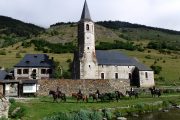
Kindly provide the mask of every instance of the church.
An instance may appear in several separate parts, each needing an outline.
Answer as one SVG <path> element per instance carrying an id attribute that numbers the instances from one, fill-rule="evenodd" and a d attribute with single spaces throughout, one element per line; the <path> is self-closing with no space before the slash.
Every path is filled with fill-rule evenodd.
<path id="1" fill-rule="evenodd" d="M 154 72 L 148 67 L 141 63 L 136 59 L 127 56 L 119 51 L 111 50 L 95 50 L 95 25 L 91 18 L 87 3 L 86 1 L 85 1 L 80 21 L 78 23 L 78 50 L 74 52 L 73 69 L 72 67 L 73 71 L 72 73 L 73 79 L 108 79 L 121 80 L 125 80 L 130 81 L 131 86 L 144 87 L 150 87 L 155 85 L 154 80 Z"/>

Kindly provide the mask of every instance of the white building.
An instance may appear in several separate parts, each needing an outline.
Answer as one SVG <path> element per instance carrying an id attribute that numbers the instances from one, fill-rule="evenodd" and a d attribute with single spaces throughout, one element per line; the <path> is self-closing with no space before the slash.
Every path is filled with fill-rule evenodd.
<path id="1" fill-rule="evenodd" d="M 26 54 L 22 60 L 17 64 L 14 67 L 14 76 L 16 80 L 19 79 L 43 79 L 50 78 L 52 74 L 54 68 L 53 61 L 50 59 L 49 59 L 48 55 L 44 54 Z"/>
<path id="2" fill-rule="evenodd" d="M 131 85 L 133 85 L 143 87 L 148 87 L 153 86 L 155 85 L 154 80 L 154 73 L 152 70 L 136 60 L 125 55 L 120 52 L 116 51 L 95 50 L 95 43 L 94 22 L 92 21 L 86 1 L 85 0 L 84 7 L 82 13 L 81 18 L 78 24 L 78 51 L 74 52 L 73 71 L 73 79 L 113 79 L 130 80 Z"/>

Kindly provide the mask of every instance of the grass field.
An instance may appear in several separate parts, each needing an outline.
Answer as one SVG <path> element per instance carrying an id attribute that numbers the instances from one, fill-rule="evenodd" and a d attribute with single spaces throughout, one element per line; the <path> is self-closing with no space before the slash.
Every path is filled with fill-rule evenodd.
<path id="1" fill-rule="evenodd" d="M 164 101 L 176 101 L 176 103 L 180 103 L 180 95 L 178 94 L 167 94 L 169 95 L 164 95 L 159 98 L 151 98 L 151 96 L 150 95 L 144 96 L 139 96 L 142 97 L 138 99 L 132 98 L 133 99 L 128 99 L 120 100 L 119 102 L 113 101 L 115 102 L 98 102 L 98 103 L 90 101 L 89 103 L 85 103 L 81 102 L 77 103 L 76 100 L 69 98 L 68 98 L 66 103 L 62 102 L 56 103 L 52 102 L 52 98 L 50 97 L 40 97 L 39 99 L 35 99 L 28 102 L 18 103 L 24 106 L 26 110 L 26 113 L 24 117 L 22 118 L 25 120 L 37 120 L 41 119 L 46 116 L 53 114 L 55 112 L 69 112 L 78 111 L 82 109 L 87 110 L 95 110 L 109 108 L 118 108 L 136 105 L 139 104 L 151 104 Z M 122 113 L 124 111 L 126 110 L 122 109 Z"/>
<path id="2" fill-rule="evenodd" d="M 171 53 L 170 55 L 168 54 L 160 54 L 158 51 L 154 50 L 147 50 L 143 52 L 136 51 L 118 50 L 132 57 L 136 58 L 141 62 L 148 66 L 150 66 L 154 64 L 154 63 L 156 59 L 156 65 L 158 65 L 162 67 L 162 70 L 159 76 L 155 76 L 157 77 L 161 76 L 165 78 L 165 81 L 157 81 L 155 82 L 159 84 L 157 85 L 180 85 L 180 55 L 178 54 Z M 0 55 L 0 66 L 3 67 L 7 68 L 11 68 L 20 61 L 25 54 L 30 53 L 41 53 L 43 52 L 35 51 L 34 52 L 34 47 L 27 48 L 23 48 L 21 45 L 21 43 L 19 43 L 12 46 L 10 46 L 4 49 L 0 49 L 6 51 L 6 55 Z M 51 57 L 49 58 L 54 57 L 54 60 L 60 62 L 60 65 L 64 68 L 62 69 L 67 70 L 68 68 L 68 64 L 66 61 L 69 59 L 73 60 L 73 54 L 71 53 L 59 54 L 55 54 L 49 53 L 47 54 Z M 20 51 L 21 58 L 16 58 L 16 54 L 19 53 Z M 146 56 L 150 56 L 150 58 L 146 58 Z"/>

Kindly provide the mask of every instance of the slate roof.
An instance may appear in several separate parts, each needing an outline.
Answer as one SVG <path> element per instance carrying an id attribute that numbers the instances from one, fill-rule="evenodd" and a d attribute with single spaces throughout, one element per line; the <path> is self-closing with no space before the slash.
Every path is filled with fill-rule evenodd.
<path id="1" fill-rule="evenodd" d="M 53 61 L 49 59 L 48 55 L 44 54 L 26 54 L 22 60 L 17 64 L 13 67 L 53 67 Z"/>
<path id="2" fill-rule="evenodd" d="M 100 50 L 96 50 L 96 57 L 99 65 L 111 65 L 126 66 L 136 66 L 139 70 L 148 71 L 153 71 L 150 68 L 139 62 L 136 59 L 132 58 L 131 58 L 127 56 L 120 52 L 116 51 L 110 51 Z"/>
<path id="3" fill-rule="evenodd" d="M 81 18 L 81 20 L 86 21 L 92 21 L 90 15 L 90 14 L 86 0 L 85 1 L 82 13 Z"/>
<path id="4" fill-rule="evenodd" d="M 8 74 L 6 71 L 2 70 L 0 70 L 0 80 L 4 80 L 5 78 Z"/>

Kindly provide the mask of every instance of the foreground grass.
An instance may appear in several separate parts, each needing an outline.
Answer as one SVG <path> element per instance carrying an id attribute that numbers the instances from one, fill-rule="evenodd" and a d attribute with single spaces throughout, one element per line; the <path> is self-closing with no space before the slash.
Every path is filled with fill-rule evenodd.
<path id="1" fill-rule="evenodd" d="M 67 112 L 78 111 L 82 109 L 87 110 L 95 110 L 109 108 L 118 108 L 130 106 L 140 104 L 152 104 L 161 101 L 175 101 L 176 103 L 180 103 L 180 95 L 176 94 L 167 94 L 169 95 L 164 95 L 159 98 L 151 98 L 151 96 L 142 96 L 138 99 L 133 99 L 135 98 L 130 99 L 126 99 L 128 98 L 118 101 L 120 102 L 113 101 L 115 102 L 98 102 L 98 103 L 90 101 L 89 103 L 85 103 L 81 102 L 77 103 L 76 100 L 69 98 L 68 99 L 66 103 L 62 102 L 56 103 L 52 102 L 52 98 L 50 97 L 41 97 L 38 99 L 32 100 L 28 102 L 24 102 L 18 103 L 24 106 L 26 110 L 26 113 L 24 117 L 22 118 L 24 119 L 31 120 L 29 119 L 37 120 L 41 119 L 46 116 L 50 115 L 56 112 Z"/>

